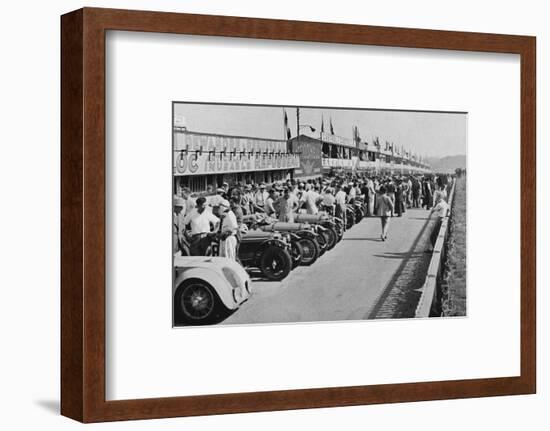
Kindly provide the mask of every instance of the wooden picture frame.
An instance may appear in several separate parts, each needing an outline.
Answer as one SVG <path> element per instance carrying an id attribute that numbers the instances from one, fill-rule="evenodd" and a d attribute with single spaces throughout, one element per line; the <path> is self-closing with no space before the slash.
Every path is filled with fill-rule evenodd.
<path id="1" fill-rule="evenodd" d="M 89 422 L 296 409 L 536 393 L 536 156 L 535 73 L 536 41 L 534 37 L 294 21 L 88 8 L 62 15 L 61 20 L 61 263 L 61 414 L 80 421 Z M 521 375 L 516 377 L 484 378 L 468 380 L 358 386 L 128 400 L 106 401 L 105 329 L 105 34 L 107 30 L 117 30 L 351 44 L 519 54 L 521 59 Z"/>

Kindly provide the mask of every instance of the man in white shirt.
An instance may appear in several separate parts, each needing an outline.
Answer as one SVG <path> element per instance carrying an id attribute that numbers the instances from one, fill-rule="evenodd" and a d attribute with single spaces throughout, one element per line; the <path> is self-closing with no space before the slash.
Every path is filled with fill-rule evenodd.
<path id="1" fill-rule="evenodd" d="M 347 223 L 346 210 L 346 192 L 342 189 L 341 185 L 337 185 L 336 188 L 335 202 L 336 206 L 335 211 L 335 215 L 343 220 L 343 224 L 345 228 Z"/>
<path id="2" fill-rule="evenodd" d="M 374 216 L 375 214 L 374 208 L 376 191 L 375 190 L 375 184 L 373 180 L 369 178 L 367 181 L 367 185 L 368 195 L 367 199 L 368 201 L 368 215 L 370 216 Z"/>
<path id="3" fill-rule="evenodd" d="M 298 196 L 298 190 L 297 186 L 296 186 L 289 188 L 289 197 L 288 201 L 291 208 L 291 211 L 295 214 L 297 213 L 300 206 L 300 204 Z"/>
<path id="4" fill-rule="evenodd" d="M 195 198 L 191 197 L 191 192 L 189 188 L 185 187 L 182 190 L 182 191 L 181 195 L 184 201 L 184 205 L 183 210 L 182 212 L 184 216 L 191 212 L 192 209 L 195 208 Z"/>
<path id="5" fill-rule="evenodd" d="M 448 204 L 445 200 L 441 200 L 432 208 L 431 213 L 435 217 L 435 222 L 430 237 L 431 249 L 428 251 L 432 251 L 435 245 L 443 219 L 447 216 L 450 208 Z"/>
<path id="6" fill-rule="evenodd" d="M 203 197 L 198 197 L 196 203 L 196 208 L 186 215 L 184 225 L 191 224 L 191 237 L 190 252 L 192 256 L 204 256 L 210 244 L 210 239 L 208 235 L 212 232 L 217 230 L 220 219 L 210 212 L 206 210 L 206 199 Z"/>
<path id="7" fill-rule="evenodd" d="M 224 201 L 220 203 L 220 212 L 222 219 L 220 249 L 220 256 L 236 260 L 237 246 L 237 240 L 236 235 L 239 227 L 235 213 L 230 208 L 230 202 Z"/>
<path id="8" fill-rule="evenodd" d="M 259 210 L 264 211 L 265 209 L 265 204 L 269 196 L 269 195 L 266 191 L 266 185 L 262 182 L 259 187 L 259 190 L 255 193 L 254 197 L 254 201 L 253 203 L 255 208 Z"/>
<path id="9" fill-rule="evenodd" d="M 322 199 L 322 203 L 324 208 L 330 215 L 334 215 L 335 211 L 334 212 L 335 202 L 335 198 L 332 192 L 332 188 L 330 187 L 326 187 L 323 194 Z"/>
<path id="10" fill-rule="evenodd" d="M 440 218 L 440 219 L 448 215 L 449 206 L 447 202 L 443 199 L 440 199 L 436 205 L 432 208 L 432 212 L 434 216 Z"/>
<path id="11" fill-rule="evenodd" d="M 354 201 L 356 197 L 356 192 L 355 185 L 352 181 L 349 185 L 349 202 L 353 202 Z"/>
<path id="12" fill-rule="evenodd" d="M 311 184 L 307 183 L 306 186 L 306 192 L 303 194 L 302 199 L 305 203 L 305 206 L 307 214 L 318 214 L 317 202 L 320 198 L 320 195 L 312 188 Z"/>

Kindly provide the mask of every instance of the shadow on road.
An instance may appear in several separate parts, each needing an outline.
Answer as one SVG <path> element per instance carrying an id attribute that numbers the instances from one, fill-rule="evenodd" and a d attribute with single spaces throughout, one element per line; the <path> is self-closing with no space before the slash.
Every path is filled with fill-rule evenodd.
<path id="1" fill-rule="evenodd" d="M 390 252 L 386 252 L 388 253 L 380 254 L 376 254 L 372 256 L 389 259 L 407 259 L 416 257 L 420 257 L 424 255 L 424 252 L 406 252 L 400 253 Z"/>
<path id="2" fill-rule="evenodd" d="M 377 242 L 381 242 L 381 241 L 380 237 L 370 238 L 359 237 L 357 238 L 343 238 L 342 241 L 366 241 Z"/>
<path id="3" fill-rule="evenodd" d="M 428 240 L 427 236 L 433 227 L 434 223 L 433 219 L 429 218 L 421 218 L 425 223 L 413 242 L 409 250 L 402 253 L 390 252 L 374 255 L 386 259 L 394 259 L 401 260 L 401 263 L 394 275 L 371 310 L 364 318 L 367 319 L 376 319 L 386 300 L 395 288 L 395 296 L 399 297 L 394 305 L 393 318 L 410 317 L 414 317 L 413 311 L 420 295 L 417 290 L 420 286 L 418 281 L 423 279 L 426 268 L 420 269 L 417 265 L 422 261 L 429 263 L 429 255 L 419 250 L 419 243 Z M 409 262 L 417 262 L 413 277 L 409 281 L 410 275 L 404 274 L 405 269 Z"/>

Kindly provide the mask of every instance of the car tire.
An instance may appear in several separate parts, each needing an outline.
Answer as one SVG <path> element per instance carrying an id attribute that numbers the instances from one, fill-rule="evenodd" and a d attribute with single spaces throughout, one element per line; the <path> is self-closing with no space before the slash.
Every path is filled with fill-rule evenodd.
<path id="1" fill-rule="evenodd" d="M 295 240 L 291 241 L 291 247 L 292 269 L 293 269 L 300 265 L 302 261 L 302 252 L 303 254 L 302 248 L 299 242 Z"/>
<path id="2" fill-rule="evenodd" d="M 334 228 L 329 226 L 330 227 L 325 227 L 326 231 L 325 230 L 325 235 L 327 238 L 327 250 L 330 250 L 334 248 L 336 244 L 339 240 L 338 235 L 335 229 Z"/>
<path id="3" fill-rule="evenodd" d="M 349 210 L 348 209 L 347 216 L 347 222 L 346 229 L 348 230 L 352 228 L 355 223 L 355 214 L 353 211 Z"/>
<path id="4" fill-rule="evenodd" d="M 342 224 L 336 224 L 335 226 L 335 230 L 337 234 L 337 242 L 340 242 L 343 238 L 345 232 L 344 225 Z"/>
<path id="5" fill-rule="evenodd" d="M 174 322 L 176 326 L 183 324 L 194 325 L 202 325 L 214 323 L 220 318 L 220 315 L 225 315 L 228 311 L 221 301 L 216 291 L 210 284 L 203 280 L 196 278 L 186 280 L 179 285 L 174 295 Z"/>
<path id="6" fill-rule="evenodd" d="M 302 237 L 299 241 L 300 245 L 302 248 L 302 260 L 301 265 L 306 266 L 312 265 L 318 258 L 320 254 L 320 247 L 316 240 L 311 238 L 306 237 Z"/>
<path id="7" fill-rule="evenodd" d="M 328 239 L 326 235 L 324 230 L 317 234 L 316 240 L 319 245 L 319 257 L 323 255 L 327 250 L 328 244 Z"/>
<path id="8" fill-rule="evenodd" d="M 362 208 L 357 207 L 355 211 L 355 222 L 356 224 L 360 223 L 360 221 L 364 218 L 364 214 Z"/>
<path id="9" fill-rule="evenodd" d="M 281 247 L 270 245 L 263 252 L 260 258 L 259 267 L 263 275 L 268 279 L 274 281 L 279 281 L 283 279 L 288 275 L 292 268 L 292 259 L 288 251 Z"/>

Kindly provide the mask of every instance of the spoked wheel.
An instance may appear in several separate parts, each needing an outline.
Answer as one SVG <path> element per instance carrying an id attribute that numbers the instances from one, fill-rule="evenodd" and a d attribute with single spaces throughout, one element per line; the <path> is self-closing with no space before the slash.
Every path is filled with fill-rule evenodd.
<path id="1" fill-rule="evenodd" d="M 278 281 L 284 279 L 289 273 L 292 268 L 292 259 L 288 251 L 280 247 L 274 246 L 268 246 L 264 251 L 260 259 L 260 269 L 263 275 L 270 280 Z"/>
<path id="2" fill-rule="evenodd" d="M 199 279 L 190 279 L 183 282 L 177 289 L 174 299 L 174 316 L 177 323 L 184 323 L 199 325 L 209 323 L 214 317 L 219 309 L 223 307 L 215 291 L 209 283 Z"/>
<path id="3" fill-rule="evenodd" d="M 338 220 L 340 221 L 336 221 L 334 225 L 334 228 L 337 234 L 337 240 L 338 242 L 341 241 L 344 235 L 345 230 L 344 229 L 344 224 L 342 220 Z"/>
<path id="4" fill-rule="evenodd" d="M 324 233 L 327 240 L 327 250 L 331 250 L 335 246 L 339 239 L 338 240 L 338 235 L 336 231 L 333 227 L 329 226 L 324 228 L 326 229 Z"/>
<path id="5" fill-rule="evenodd" d="M 347 223 L 346 228 L 349 229 L 355 224 L 355 223 L 354 219 L 355 215 L 353 211 L 348 211 L 347 216 Z"/>
<path id="6" fill-rule="evenodd" d="M 357 208 L 355 211 L 355 222 L 356 224 L 360 222 L 363 218 L 364 216 L 363 212 L 361 208 Z"/>
<path id="7" fill-rule="evenodd" d="M 344 229 L 343 225 L 337 225 L 336 228 L 337 235 L 338 239 L 338 241 L 341 241 L 343 239 L 344 233 Z"/>
<path id="8" fill-rule="evenodd" d="M 321 230 L 318 234 L 316 239 L 319 246 L 320 252 L 320 256 L 324 254 L 327 250 L 328 244 L 327 240 L 328 240 L 326 235 L 325 230 Z"/>
<path id="9" fill-rule="evenodd" d="M 301 264 L 302 258 L 302 248 L 299 242 L 295 240 L 291 241 L 291 249 L 290 247 L 292 262 L 292 267 L 293 269 Z"/>
<path id="10" fill-rule="evenodd" d="M 299 243 L 302 249 L 302 260 L 301 265 L 308 266 L 314 263 L 318 258 L 320 254 L 320 247 L 316 240 L 306 237 L 302 237 L 304 238 L 300 238 Z"/>

